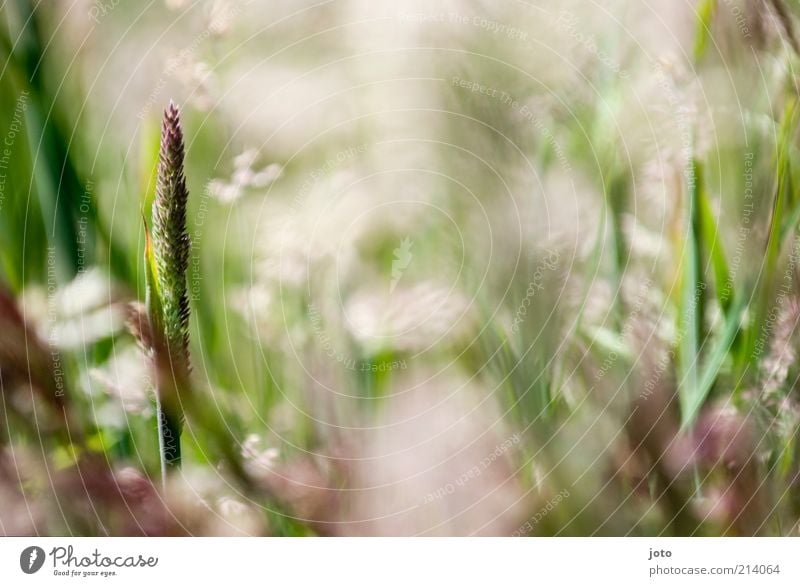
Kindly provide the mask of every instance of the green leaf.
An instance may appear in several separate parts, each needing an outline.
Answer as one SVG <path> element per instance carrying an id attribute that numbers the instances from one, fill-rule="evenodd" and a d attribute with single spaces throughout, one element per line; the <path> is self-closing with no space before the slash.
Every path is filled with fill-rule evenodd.
<path id="1" fill-rule="evenodd" d="M 687 393 L 681 397 L 682 428 L 686 429 L 692 425 L 711 390 L 717 378 L 720 369 L 733 344 L 736 335 L 741 325 L 743 311 L 746 304 L 744 295 L 736 298 L 726 319 L 722 333 L 715 342 L 704 363 L 701 373 L 692 393 Z"/>
<path id="2" fill-rule="evenodd" d="M 705 53 L 711 34 L 711 27 L 713 18 L 716 11 L 716 0 L 701 0 L 698 5 L 697 10 L 697 21 L 695 33 L 695 40 L 693 54 L 695 62 L 699 61 Z"/>
<path id="3" fill-rule="evenodd" d="M 685 419 L 700 394 L 698 366 L 703 314 L 703 298 L 705 285 L 701 278 L 700 267 L 698 234 L 699 230 L 698 213 L 698 193 L 700 182 L 699 164 L 693 161 L 689 168 L 688 186 L 687 227 L 687 235 L 683 250 L 681 265 L 682 271 L 678 320 L 677 362 L 678 368 L 678 392 L 682 415 Z"/>
<path id="4" fill-rule="evenodd" d="M 701 187 L 698 191 L 698 210 L 702 232 L 703 249 L 709 255 L 713 270 L 716 296 L 720 306 L 724 313 L 728 310 L 733 293 L 733 288 L 730 282 L 730 271 L 718 231 L 718 225 L 713 213 L 707 191 Z"/>
<path id="5" fill-rule="evenodd" d="M 159 335 L 163 335 L 163 303 L 159 287 L 158 270 L 153 248 L 152 240 L 145 220 L 143 218 L 145 237 L 145 243 L 144 262 L 146 290 L 146 305 L 152 331 Z"/>
<path id="6" fill-rule="evenodd" d="M 615 332 L 607 328 L 586 326 L 585 330 L 592 343 L 608 353 L 615 353 L 620 357 L 626 359 L 631 359 L 632 357 L 630 350 L 623 337 Z"/>

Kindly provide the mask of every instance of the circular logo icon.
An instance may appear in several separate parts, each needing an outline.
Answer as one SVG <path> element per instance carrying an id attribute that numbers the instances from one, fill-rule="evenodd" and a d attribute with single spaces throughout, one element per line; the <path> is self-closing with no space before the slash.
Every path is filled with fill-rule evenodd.
<path id="1" fill-rule="evenodd" d="M 33 574 L 40 570 L 45 561 L 45 553 L 43 549 L 37 546 L 30 546 L 23 550 L 20 556 L 20 566 L 23 572 L 27 574 Z"/>

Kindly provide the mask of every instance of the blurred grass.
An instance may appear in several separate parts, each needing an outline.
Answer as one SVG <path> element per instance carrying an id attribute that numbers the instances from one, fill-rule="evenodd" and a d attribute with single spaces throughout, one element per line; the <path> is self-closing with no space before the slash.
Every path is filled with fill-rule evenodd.
<path id="1" fill-rule="evenodd" d="M 800 214 L 797 177 L 797 92 L 791 83 L 749 107 L 773 126 L 744 128 L 757 155 L 757 200 L 769 192 L 769 213 L 752 221 L 765 224 L 741 252 L 735 244 L 744 145 L 727 135 L 708 147 L 700 123 L 693 124 L 693 150 L 685 164 L 672 162 L 684 184 L 669 191 L 663 217 L 642 207 L 643 155 L 626 153 L 620 146 L 629 106 L 624 79 L 587 66 L 583 83 L 597 94 L 574 91 L 566 74 L 560 88 L 572 118 L 531 107 L 554 131 L 551 140 L 501 100 L 443 90 L 419 110 L 442 107 L 444 123 L 419 126 L 420 142 L 428 147 L 441 134 L 473 151 L 442 150 L 425 171 L 445 166 L 459 181 L 388 186 L 426 192 L 448 219 L 378 224 L 369 240 L 353 247 L 353 275 L 338 255 L 323 269 L 308 260 L 306 288 L 281 284 L 270 292 L 266 333 L 251 323 L 255 310 L 238 302 L 238 289 L 264 285 L 257 253 L 265 215 L 287 213 L 277 205 L 296 195 L 289 186 L 318 171 L 321 158 L 336 156 L 337 138 L 292 162 L 273 191 L 227 206 L 208 193 L 209 181 L 229 174 L 235 123 L 224 116 L 186 109 L 190 203 L 187 223 L 193 241 L 191 342 L 199 400 L 192 406 L 183 455 L 190 465 L 226 472 L 243 493 L 259 502 L 272 535 L 309 535 L 320 530 L 292 509 L 293 501 L 274 492 L 258 493 L 241 452 L 244 439 L 256 433 L 280 449 L 280 465 L 310 457 L 307 452 L 336 448 L 349 426 L 357 427 L 388 411 L 410 376 L 392 365 L 406 360 L 415 372 L 450 367 L 497 391 L 504 423 L 525 433 L 516 480 L 534 499 L 579 480 L 586 481 L 544 525 L 550 533 L 680 532 L 694 521 L 674 523 L 666 506 L 707 498 L 710 492 L 693 462 L 697 495 L 682 494 L 654 463 L 641 480 L 602 468 L 593 479 L 583 478 L 585 471 L 613 466 L 627 429 L 643 391 L 638 385 L 650 354 L 672 349 L 677 359 L 657 388 L 672 388 L 678 403 L 676 437 L 689 437 L 714 402 L 733 400 L 743 414 L 749 408 L 774 336 L 769 315 L 775 308 L 778 283 L 796 238 Z M 125 289 L 125 299 L 143 298 L 146 278 L 140 259 L 144 246 L 138 213 L 152 206 L 159 141 L 156 111 L 142 118 L 131 161 L 121 156 L 125 137 L 103 136 L 104 148 L 90 165 L 94 134 L 73 131 L 108 113 L 76 108 L 86 90 L 72 78 L 61 87 L 65 59 L 49 41 L 47 9 L 28 0 L 13 0 L 4 16 L 0 39 L 0 129 L 9 128 L 23 91 L 29 96 L 0 215 L 2 278 L 17 295 L 48 283 L 48 248 L 55 248 L 59 287 L 93 265 L 101 266 Z M 348 296 L 390 278 L 394 247 L 413 230 L 415 262 L 403 279 L 454 280 L 478 305 L 468 342 L 443 343 L 421 354 L 389 344 L 362 346 L 345 316 L 322 324 L 358 368 L 335 370 L 320 355 L 316 330 L 309 325 L 308 306 L 327 294 L 323 315 L 345 313 Z M 137 466 L 149 476 L 159 476 L 153 414 L 126 416 L 124 424 L 108 425 L 98 415 L 86 371 L 104 364 L 131 339 L 118 332 L 65 356 L 64 370 L 76 391 L 72 401 L 87 435 L 86 447 L 51 445 L 59 468 L 68 468 L 82 449 Z M 452 56 L 432 63 L 447 74 L 539 97 L 537 83 L 480 56 L 476 64 Z M 695 7 L 691 64 L 699 77 L 715 72 L 720 8 L 714 0 L 701 0 Z M 776 490 L 790 490 L 797 469 L 796 426 L 778 433 L 766 425 L 772 446 L 766 463 L 775 465 Z M 577 181 L 578 244 L 539 222 L 547 205 L 568 204 L 567 183 L 546 183 L 559 173 Z M 651 263 L 628 227 L 631 219 L 657 234 L 667 250 Z M 635 307 L 627 290 L 646 274 L 654 279 L 646 294 L 658 300 L 660 315 Z M 563 256 L 547 275 L 543 295 L 528 293 L 545 252 L 553 242 Z M 386 137 L 360 121 L 358 141 L 373 148 Z M 347 396 L 347 407 L 330 422 L 332 388 Z M 342 270 L 341 308 L 332 302 L 331 273 Z M 794 58 L 779 54 L 781 78 L 793 79 Z M 478 209 L 488 218 L 492 238 L 479 234 Z M 781 399 L 797 399 L 791 380 L 780 387 Z M 559 145 L 569 154 L 570 171 L 559 169 Z M 509 217 L 518 210 L 525 223 L 523 237 Z M 468 235 L 466 244 L 447 231 L 451 222 Z M 463 185 L 476 186 L 469 206 L 463 203 Z M 523 306 L 527 311 L 517 330 L 509 325 Z M 534 169 L 535 181 L 519 178 L 526 165 Z M 637 450 L 622 460 L 630 467 L 643 449 Z M 294 406 L 294 415 L 282 421 L 281 408 Z M 487 50 L 497 43 L 465 40 Z M 659 442 L 646 435 L 647 449 Z M 332 473 L 337 488 L 346 482 Z M 493 262 L 484 273 L 483 258 Z"/>

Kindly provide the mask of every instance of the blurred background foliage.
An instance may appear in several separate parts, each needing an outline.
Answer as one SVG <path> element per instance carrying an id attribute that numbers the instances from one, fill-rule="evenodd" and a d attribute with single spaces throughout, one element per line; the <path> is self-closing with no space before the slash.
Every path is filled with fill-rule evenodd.
<path id="1" fill-rule="evenodd" d="M 798 256 L 797 2 L 785 0 L 503 2 L 481 0 L 383 1 L 108 0 L 4 1 L 0 31 L 0 261 L 0 365 L 4 421 L 0 438 L 0 526 L 5 534 L 530 535 L 786 535 L 798 533 L 797 384 Z M 143 234 L 153 200 L 161 114 L 171 98 L 182 106 L 189 202 L 192 377 L 197 397 L 187 415 L 183 468 L 160 483 L 151 365 L 124 326 L 130 302 L 144 299 Z"/>

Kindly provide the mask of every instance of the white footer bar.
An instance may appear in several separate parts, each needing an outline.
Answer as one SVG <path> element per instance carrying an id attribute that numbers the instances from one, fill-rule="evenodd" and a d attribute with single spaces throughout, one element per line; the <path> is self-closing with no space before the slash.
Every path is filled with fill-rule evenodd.
<path id="1" fill-rule="evenodd" d="M 150 585 L 173 583 L 188 586 L 193 580 L 198 584 L 270 584 L 380 585 L 425 586 L 429 584 L 596 584 L 635 585 L 649 584 L 800 585 L 800 540 L 795 538 L 723 539 L 678 538 L 562 538 L 558 539 L 424 538 L 331 538 L 198 538 L 176 539 L 136 538 L 0 538 L 0 584 L 77 584 Z"/>

